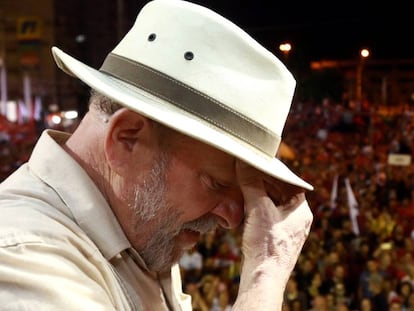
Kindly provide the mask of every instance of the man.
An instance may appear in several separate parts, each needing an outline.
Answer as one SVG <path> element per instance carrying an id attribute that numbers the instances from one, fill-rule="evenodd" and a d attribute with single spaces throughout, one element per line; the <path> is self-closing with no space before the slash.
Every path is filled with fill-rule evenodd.
<path id="1" fill-rule="evenodd" d="M 49 130 L 42 134 L 27 164 L 23 165 L 0 186 L 0 303 L 5 310 L 191 310 L 191 299 L 182 292 L 177 262 L 185 250 L 194 246 L 201 234 L 220 226 L 230 229 L 244 223 L 242 252 L 244 256 L 239 291 L 233 310 L 277 310 L 281 308 L 284 288 L 308 234 L 313 217 L 303 193 L 313 188 L 275 158 L 294 91 L 294 79 L 281 62 L 235 25 L 206 8 L 180 0 L 155 0 L 146 5 L 138 16 L 135 25 L 108 56 L 99 71 L 85 65 L 55 47 L 51 50 L 58 65 L 64 71 L 81 79 L 92 88 L 89 111 L 72 135 Z"/>

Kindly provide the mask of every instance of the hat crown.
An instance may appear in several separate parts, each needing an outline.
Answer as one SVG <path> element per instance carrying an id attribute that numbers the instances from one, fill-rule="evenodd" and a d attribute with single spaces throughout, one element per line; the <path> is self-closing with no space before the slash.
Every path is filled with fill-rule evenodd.
<path id="1" fill-rule="evenodd" d="M 94 69 L 65 53 L 55 46 L 51 50 L 58 66 L 67 73 L 77 77 L 93 88 L 130 109 L 223 151 L 250 164 L 269 175 L 302 188 L 312 190 L 312 186 L 303 180 L 275 157 L 294 93 L 295 80 L 283 64 L 272 54 L 236 25 L 210 10 L 195 4 L 180 0 L 153 0 L 142 9 L 133 27 L 106 58 L 100 70 Z"/>
<path id="2" fill-rule="evenodd" d="M 112 53 L 150 67 L 202 93 L 250 120 L 277 136 L 281 136 L 290 107 L 295 87 L 295 80 L 283 64 L 270 52 L 263 47 L 243 30 L 223 17 L 208 9 L 195 4 L 180 0 L 155 0 L 148 3 L 140 12 L 132 28 L 115 48 Z"/>

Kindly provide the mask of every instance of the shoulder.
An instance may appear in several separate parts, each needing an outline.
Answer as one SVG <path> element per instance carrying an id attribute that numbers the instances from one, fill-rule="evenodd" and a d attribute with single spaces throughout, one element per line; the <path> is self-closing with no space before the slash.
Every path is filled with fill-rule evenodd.
<path id="1" fill-rule="evenodd" d="M 44 203 L 29 200 L 24 202 L 0 200 L 0 301 L 21 307 L 30 301 L 31 306 L 39 304 L 39 309 L 49 310 L 45 305 L 64 308 L 75 309 L 75 301 L 82 302 L 82 306 L 93 306 L 92 298 L 86 297 L 82 289 L 94 294 L 94 301 L 103 302 L 98 306 L 110 305 L 109 283 L 116 287 L 116 280 L 108 263 L 93 243 L 81 229 L 68 217 Z M 26 291 L 30 287 L 30 294 Z"/>

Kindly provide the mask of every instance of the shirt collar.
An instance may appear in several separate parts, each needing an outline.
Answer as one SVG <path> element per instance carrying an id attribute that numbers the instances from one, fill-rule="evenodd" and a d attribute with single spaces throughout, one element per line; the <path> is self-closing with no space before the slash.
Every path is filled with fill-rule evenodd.
<path id="1" fill-rule="evenodd" d="M 109 260 L 113 257 L 131 246 L 111 209 L 102 194 L 88 175 L 83 169 L 69 154 L 65 152 L 61 146 L 69 138 L 69 134 L 52 130 L 45 130 L 42 134 L 34 149 L 31 157 L 29 161 L 29 166 L 37 175 L 54 189 L 71 212 L 75 221 L 95 243 L 105 257 Z"/>

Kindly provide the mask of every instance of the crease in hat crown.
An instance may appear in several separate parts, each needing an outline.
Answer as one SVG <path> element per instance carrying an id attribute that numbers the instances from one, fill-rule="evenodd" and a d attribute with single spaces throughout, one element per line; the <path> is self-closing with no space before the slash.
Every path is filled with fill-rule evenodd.
<path id="1" fill-rule="evenodd" d="M 282 180 L 309 189 L 313 188 L 284 166 L 275 156 L 279 146 L 293 96 L 296 82 L 283 63 L 239 27 L 211 10 L 195 4 L 180 0 L 154 0 L 144 6 L 131 29 L 107 57 L 100 70 L 100 78 L 96 77 L 98 73 L 72 58 L 56 48 L 52 48 L 54 57 L 59 67 L 68 73 L 76 76 L 92 87 L 132 109 L 145 114 L 177 130 L 215 146 L 244 160 L 271 175 Z M 139 88 L 140 99 L 133 99 L 131 94 Z M 162 111 L 167 108 L 168 114 Z M 114 90 L 116 85 L 119 91 Z"/>

